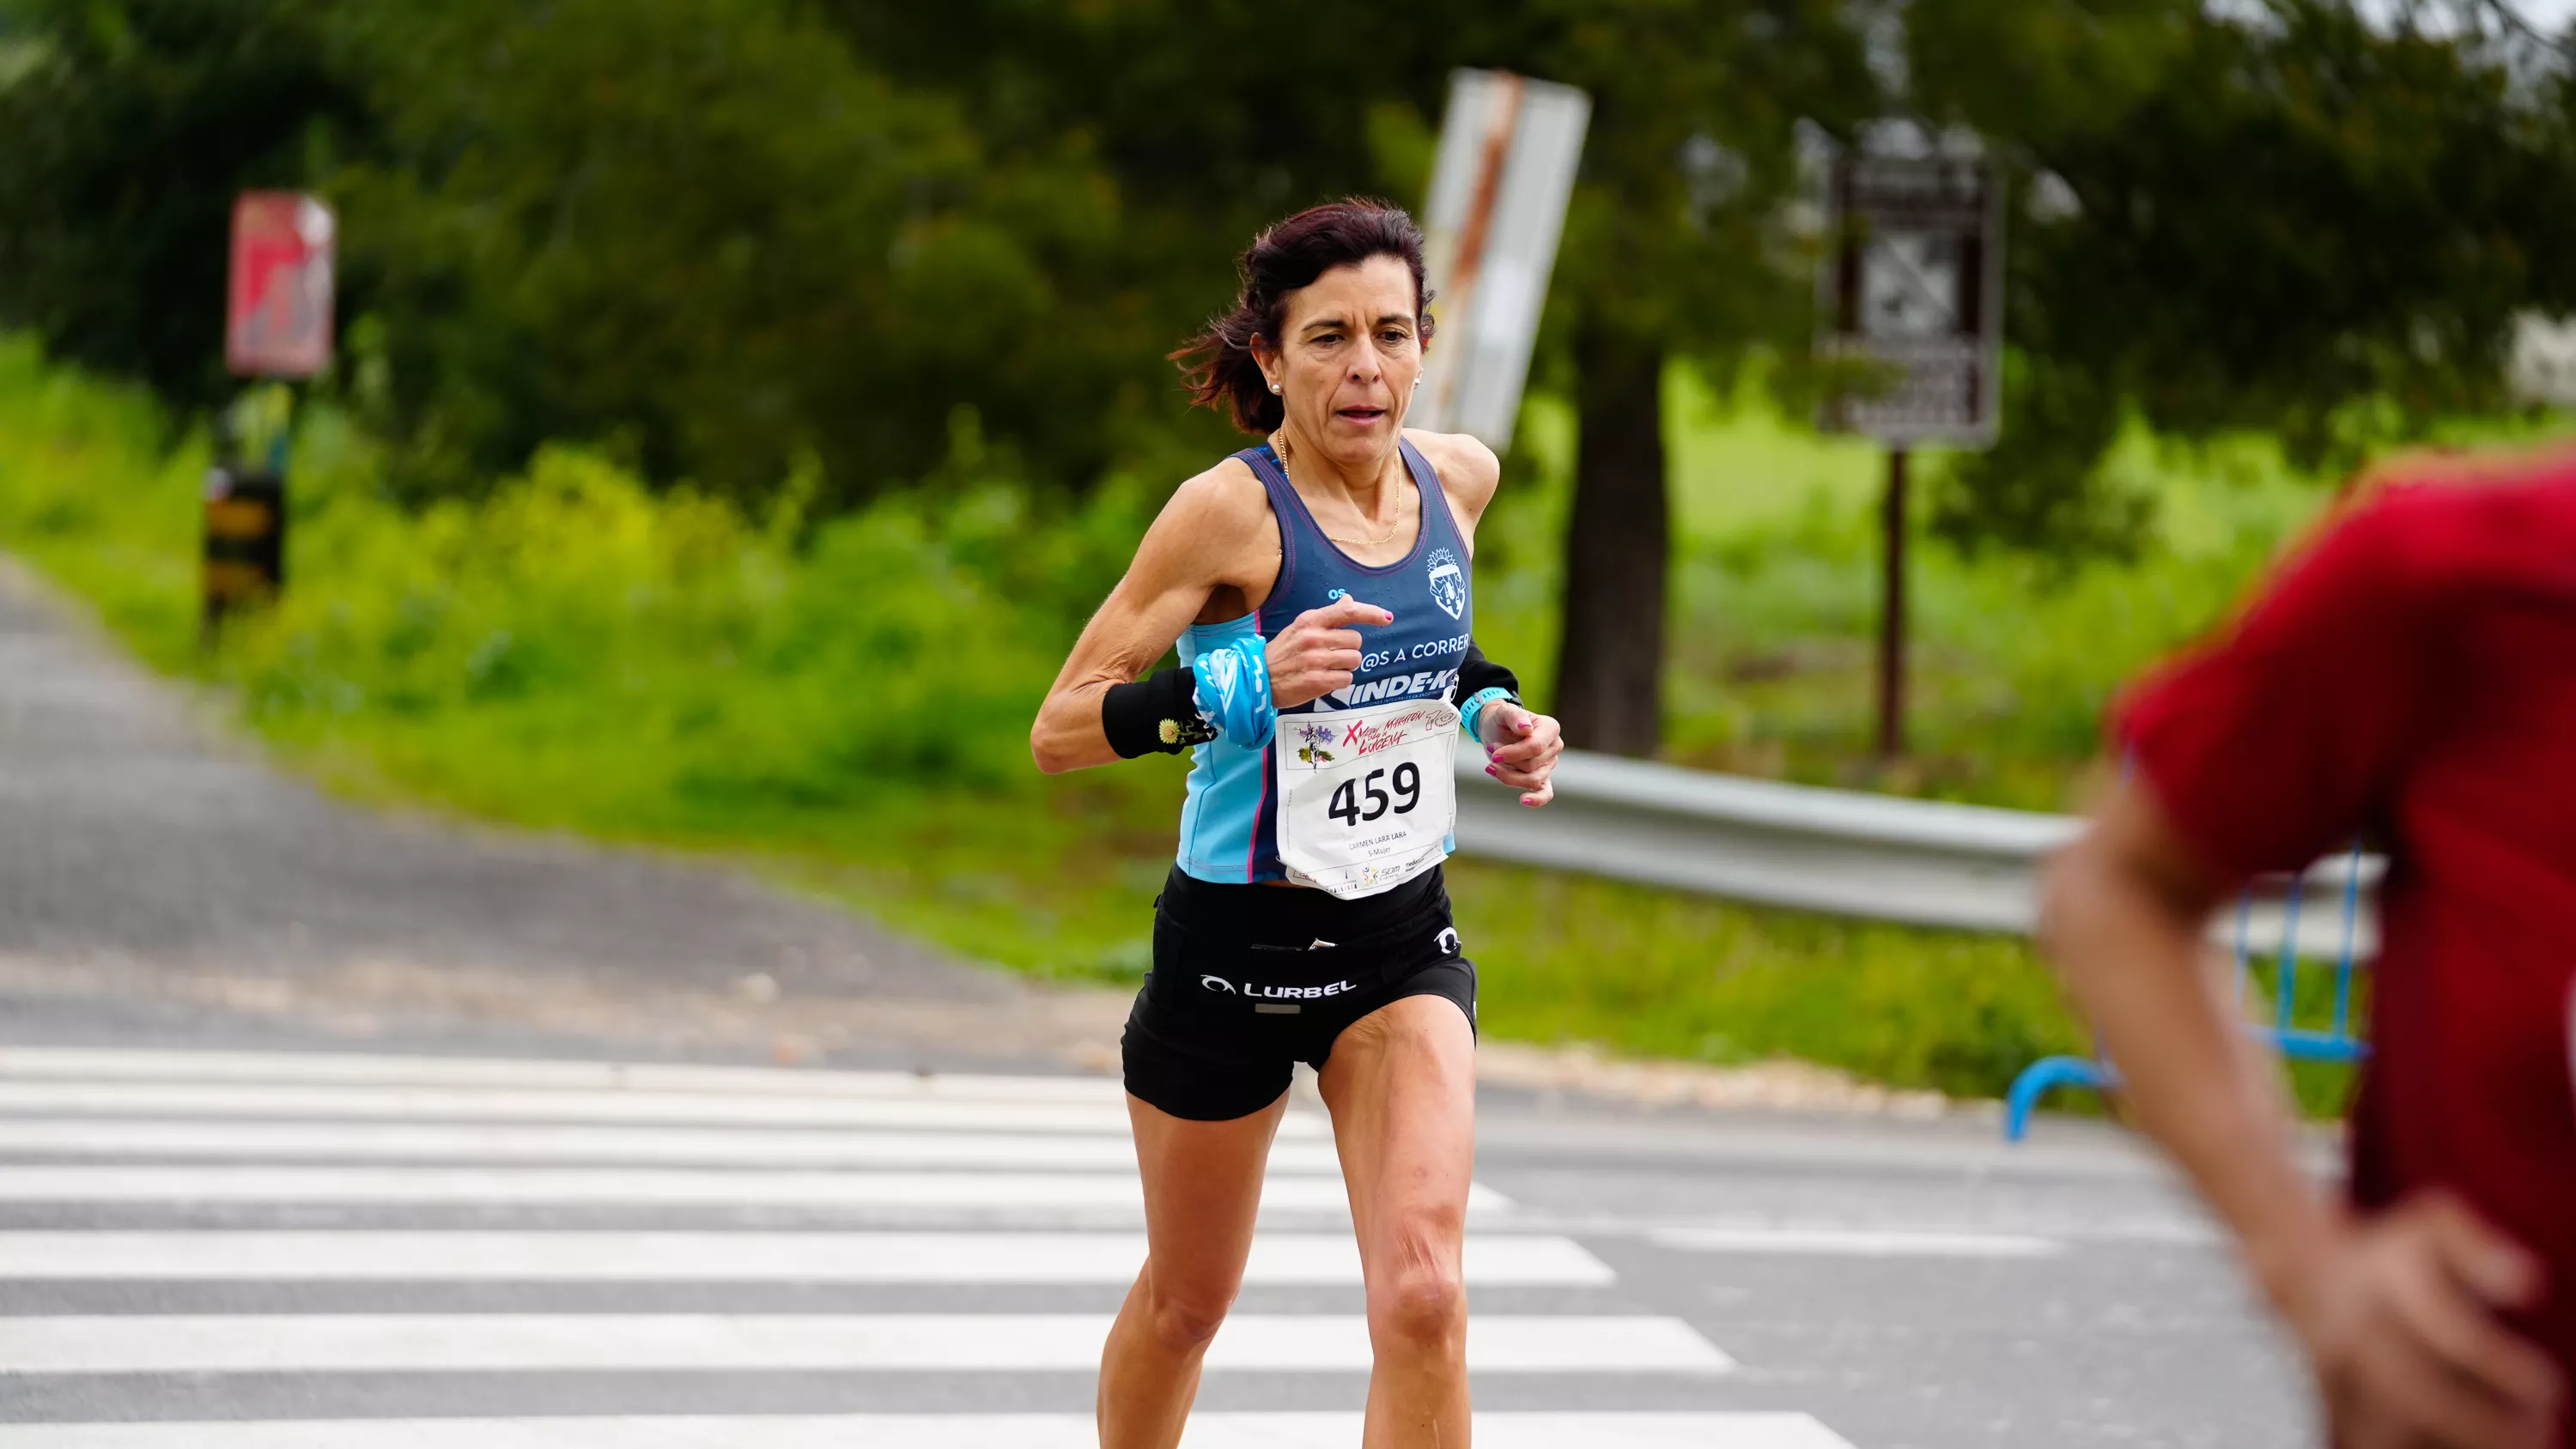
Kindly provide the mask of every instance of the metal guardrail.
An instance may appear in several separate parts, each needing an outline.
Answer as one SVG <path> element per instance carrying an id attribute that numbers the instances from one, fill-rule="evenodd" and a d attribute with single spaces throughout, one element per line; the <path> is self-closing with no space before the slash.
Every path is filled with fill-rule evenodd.
<path id="1" fill-rule="evenodd" d="M 2028 934 L 2036 928 L 2039 869 L 2046 856 L 2081 832 L 2075 817 L 1907 799 L 1735 777 L 1569 750 L 1556 769 L 1557 799 L 1544 810 L 1529 810 L 1483 775 L 1481 753 L 1468 749 L 1459 758 L 1458 844 L 1469 855 L 1578 872 L 1760 904 L 1909 924 Z M 2259 891 L 2245 926 L 2269 942 L 2294 928 L 2300 954 L 2330 959 L 2345 948 L 2342 905 L 2356 869 L 2362 894 L 2374 896 L 2383 862 L 2345 855 L 2322 862 L 2300 878 L 2298 910 L 2286 911 L 2285 880 Z M 2352 949 L 2362 959 L 2376 954 L 2375 911 L 2363 910 Z M 2232 939 L 2241 928 L 2232 911 L 2214 935 Z"/>
<path id="2" fill-rule="evenodd" d="M 2357 844 L 2344 858 L 2344 869 L 2338 873 L 2342 898 L 2337 916 L 2343 945 L 2332 963 L 2330 1016 L 2320 1025 L 2312 1008 L 2301 1021 L 2301 959 L 2276 952 L 2267 991 L 2271 999 L 2267 1021 L 2248 1021 L 2247 1031 L 2286 1058 L 2343 1063 L 2362 1061 L 2369 1047 L 2356 1033 L 2355 976 L 2367 914 L 2362 910 L 2363 855 Z M 2007 1092 L 2003 1134 L 2009 1143 L 2024 1140 L 2035 1109 L 2049 1092 L 2063 1086 L 2110 1092 L 2120 1084 L 2116 1068 L 2099 1054 L 2093 1057 L 2054 1055 L 2037 1060 L 2018 1074 Z M 2237 909 L 2230 913 L 2235 996 L 2241 1011 L 2254 991 L 2253 966 L 2259 947 L 2254 935 L 2255 910 L 2264 881 L 2244 891 Z M 2282 913 L 2284 935 L 2298 929 L 2297 917 Z"/>

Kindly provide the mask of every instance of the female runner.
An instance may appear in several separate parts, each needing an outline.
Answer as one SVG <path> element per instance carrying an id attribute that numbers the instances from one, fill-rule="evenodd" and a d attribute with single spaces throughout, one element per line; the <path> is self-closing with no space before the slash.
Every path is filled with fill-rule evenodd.
<path id="1" fill-rule="evenodd" d="M 1270 1147 L 1297 1059 L 1318 1070 L 1358 1234 L 1374 1360 L 1363 1441 L 1367 1449 L 1463 1449 L 1470 1443 L 1461 1244 L 1472 1165 L 1475 974 L 1452 924 L 1441 871 L 1454 815 L 1453 752 L 1462 729 L 1486 751 L 1488 773 L 1544 806 L 1561 743 L 1556 722 L 1520 706 L 1508 671 L 1485 662 L 1470 640 L 1473 532 L 1498 483 L 1496 457 L 1475 438 L 1402 431 L 1431 335 L 1420 232 L 1403 211 L 1352 200 L 1298 213 L 1261 234 L 1243 256 L 1239 301 L 1182 352 L 1196 397 L 1264 440 L 1180 485 L 1055 681 L 1031 734 L 1037 764 L 1052 773 L 1193 746 L 1177 862 L 1157 901 L 1152 964 L 1121 1043 L 1145 1198 L 1149 1255 L 1105 1346 L 1097 1412 L 1103 1449 L 1170 1449 L 1179 1442 L 1206 1352 L 1242 1282 Z M 1138 679 L 1177 640 L 1181 666 Z"/>

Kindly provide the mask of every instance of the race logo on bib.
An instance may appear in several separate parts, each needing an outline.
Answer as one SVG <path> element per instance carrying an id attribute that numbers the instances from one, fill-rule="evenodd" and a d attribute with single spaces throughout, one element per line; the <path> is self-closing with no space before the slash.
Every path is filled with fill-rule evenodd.
<path id="1" fill-rule="evenodd" d="M 1336 732 L 1331 726 L 1310 724 L 1298 727 L 1294 732 L 1294 737 L 1301 742 L 1294 753 L 1297 761 L 1310 768 L 1319 769 L 1334 763 L 1337 759 L 1331 748 Z"/>
<path id="2" fill-rule="evenodd" d="M 1428 587 L 1433 601 L 1454 620 L 1461 618 L 1467 601 L 1467 577 L 1453 553 L 1445 548 L 1436 548 L 1428 556 Z"/>

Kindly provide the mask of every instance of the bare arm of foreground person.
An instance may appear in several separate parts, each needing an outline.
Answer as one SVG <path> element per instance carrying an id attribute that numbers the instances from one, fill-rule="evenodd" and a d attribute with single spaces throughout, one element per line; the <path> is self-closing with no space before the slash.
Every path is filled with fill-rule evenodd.
<path id="1" fill-rule="evenodd" d="M 2539 1350 L 2495 1323 L 2493 1311 L 2528 1304 L 2540 1289 L 2538 1268 L 2524 1252 L 2447 1195 L 2420 1195 L 2379 1216 L 2358 1218 L 2303 1177 L 2294 1162 L 2292 1118 L 2267 1058 L 2246 1048 L 2233 1006 L 2212 991 L 2200 961 L 2206 925 L 2225 892 L 2193 857 L 2149 789 L 2133 781 L 2119 789 L 2088 834 L 2061 856 L 2048 874 L 2042 942 L 2099 1028 L 2136 1122 L 2167 1149 L 2238 1238 L 2250 1269 L 2305 1348 L 2335 1442 L 2347 1449 L 2548 1449 L 2560 1390 L 2555 1368 Z"/>

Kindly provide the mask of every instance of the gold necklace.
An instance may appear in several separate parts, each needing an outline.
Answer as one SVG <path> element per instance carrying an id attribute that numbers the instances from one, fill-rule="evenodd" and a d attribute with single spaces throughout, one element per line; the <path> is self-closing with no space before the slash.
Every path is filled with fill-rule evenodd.
<path id="1" fill-rule="evenodd" d="M 1401 524 L 1400 515 L 1389 524 L 1386 532 L 1377 539 L 1364 541 L 1325 535 L 1329 541 L 1354 547 L 1377 547 L 1391 541 Z M 1284 476 L 1290 460 L 1290 449 L 1283 430 L 1274 431 L 1269 440 L 1280 461 L 1282 471 Z"/>

